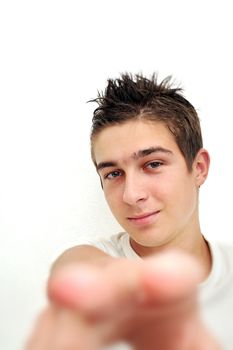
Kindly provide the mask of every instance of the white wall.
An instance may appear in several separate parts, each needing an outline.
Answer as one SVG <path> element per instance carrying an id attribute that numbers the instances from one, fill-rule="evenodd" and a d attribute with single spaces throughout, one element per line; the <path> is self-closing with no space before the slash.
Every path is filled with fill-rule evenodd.
<path id="1" fill-rule="evenodd" d="M 96 96 L 96 90 L 104 88 L 107 77 L 113 77 L 124 71 L 149 73 L 159 70 L 161 78 L 171 73 L 185 88 L 187 98 L 196 106 L 201 117 L 205 144 L 212 156 L 212 165 L 209 180 L 202 189 L 201 202 L 202 228 L 207 237 L 228 240 L 232 240 L 232 149 L 233 145 L 232 128 L 232 83 L 233 79 L 232 61 L 232 25 L 230 1 L 166 1 L 88 0 L 84 2 L 51 0 L 29 1 L 2 0 L 0 6 L 0 87 L 0 295 L 0 348 L 6 350 L 21 349 L 25 337 L 37 312 L 45 302 L 44 289 L 49 267 L 53 259 L 64 249 L 77 243 L 80 237 L 106 235 L 119 230 L 106 207 L 96 174 L 90 160 L 88 139 L 93 106 L 85 102 Z"/>

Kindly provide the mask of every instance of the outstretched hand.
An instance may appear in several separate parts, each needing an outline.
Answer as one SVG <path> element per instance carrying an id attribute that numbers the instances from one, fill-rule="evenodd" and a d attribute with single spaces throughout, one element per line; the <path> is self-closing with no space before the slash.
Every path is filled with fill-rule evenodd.
<path id="1" fill-rule="evenodd" d="M 97 350 L 121 340 L 126 341 L 136 350 L 216 350 L 220 348 L 202 323 L 199 317 L 196 288 L 202 277 L 202 270 L 193 258 L 179 252 L 167 252 L 143 260 L 111 259 L 105 266 L 94 266 L 90 264 L 72 265 L 58 269 L 50 280 L 48 287 L 49 305 L 39 318 L 33 334 L 25 350 Z"/>

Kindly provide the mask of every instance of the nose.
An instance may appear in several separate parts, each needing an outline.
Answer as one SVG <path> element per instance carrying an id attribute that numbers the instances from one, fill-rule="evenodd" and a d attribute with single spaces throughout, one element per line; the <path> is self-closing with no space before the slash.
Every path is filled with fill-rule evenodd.
<path id="1" fill-rule="evenodd" d="M 148 196 L 145 184 L 143 180 L 135 175 L 132 175 L 125 178 L 124 188 L 123 193 L 123 201 L 128 204 L 130 205 L 134 205 L 141 201 L 145 201 L 148 197 Z"/>

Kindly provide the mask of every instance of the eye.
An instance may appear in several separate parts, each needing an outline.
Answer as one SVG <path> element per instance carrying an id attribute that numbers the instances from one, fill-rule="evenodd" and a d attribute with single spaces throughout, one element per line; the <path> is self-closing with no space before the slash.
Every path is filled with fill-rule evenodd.
<path id="1" fill-rule="evenodd" d="M 121 176 L 121 172 L 117 170 L 116 170 L 114 171 L 113 171 L 105 175 L 104 174 L 104 179 L 106 179 L 111 180 L 120 176 Z"/>
<path id="2" fill-rule="evenodd" d="M 149 163 L 147 163 L 146 167 L 149 168 L 154 169 L 159 167 L 164 163 L 157 161 L 153 161 Z"/>

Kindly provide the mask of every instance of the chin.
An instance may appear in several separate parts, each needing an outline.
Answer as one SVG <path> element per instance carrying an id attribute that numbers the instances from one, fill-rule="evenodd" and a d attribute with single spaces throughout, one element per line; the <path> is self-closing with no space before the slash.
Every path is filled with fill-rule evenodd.
<path id="1" fill-rule="evenodd" d="M 172 238 L 170 237 L 171 235 L 165 233 L 160 231 L 155 233 L 155 231 L 154 229 L 152 233 L 152 230 L 148 230 L 137 234 L 131 235 L 130 236 L 132 240 L 133 240 L 139 245 L 150 248 L 155 248 L 163 246 L 171 242 Z"/>

